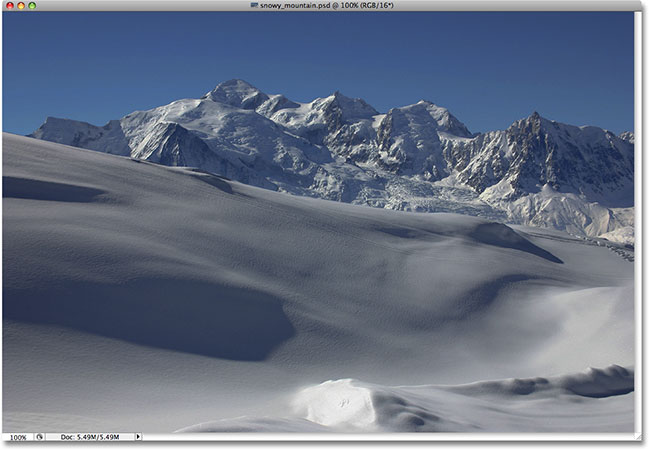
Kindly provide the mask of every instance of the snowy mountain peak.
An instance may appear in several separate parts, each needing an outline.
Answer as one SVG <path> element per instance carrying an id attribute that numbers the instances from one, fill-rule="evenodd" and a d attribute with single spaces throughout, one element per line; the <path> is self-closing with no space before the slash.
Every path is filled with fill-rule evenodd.
<path id="1" fill-rule="evenodd" d="M 347 121 L 357 119 L 368 119 L 380 113 L 362 99 L 358 98 L 351 98 L 344 95 L 339 91 L 335 91 L 332 95 L 321 100 L 318 106 L 325 110 L 328 109 L 335 109 L 340 111 L 342 120 Z M 317 99 L 314 104 L 319 101 Z"/>
<path id="2" fill-rule="evenodd" d="M 404 113 L 409 116 L 413 117 L 418 117 L 417 121 L 426 123 L 429 122 L 433 127 L 456 136 L 469 138 L 473 136 L 466 126 L 453 115 L 450 112 L 447 108 L 438 105 L 428 100 L 421 100 L 414 104 L 399 108 L 394 108 L 388 113 Z"/>
<path id="3" fill-rule="evenodd" d="M 446 108 L 440 106 L 429 100 L 422 99 L 413 105 L 424 105 L 427 107 L 432 107 L 440 109 L 447 111 Z"/>
<path id="4" fill-rule="evenodd" d="M 260 114 L 269 117 L 276 112 L 285 109 L 293 109 L 298 108 L 300 104 L 292 101 L 282 95 L 271 95 L 268 100 L 261 104 L 256 110 Z"/>
<path id="5" fill-rule="evenodd" d="M 564 125 L 552 120 L 547 119 L 539 114 L 537 111 L 534 111 L 527 117 L 516 121 L 508 128 L 511 129 L 515 128 L 523 130 L 527 133 L 536 134 L 558 128 L 556 127 Z"/>
<path id="6" fill-rule="evenodd" d="M 540 126 L 542 124 L 554 122 L 547 119 L 540 115 L 537 111 L 533 111 L 529 116 L 520 120 L 522 122 L 535 124 Z"/>
<path id="7" fill-rule="evenodd" d="M 244 109 L 255 109 L 260 106 L 269 99 L 269 96 L 247 82 L 239 79 L 233 79 L 221 83 L 214 89 L 205 96 L 213 101 Z"/>
<path id="8" fill-rule="evenodd" d="M 229 79 L 231 80 L 224 81 L 220 83 L 214 88 L 212 92 L 222 90 L 226 90 L 243 92 L 252 91 L 260 91 L 256 87 L 244 80 L 240 79 Z"/>
<path id="9" fill-rule="evenodd" d="M 630 131 L 627 131 L 620 133 L 618 137 L 623 140 L 632 144 L 634 144 L 634 133 Z"/>

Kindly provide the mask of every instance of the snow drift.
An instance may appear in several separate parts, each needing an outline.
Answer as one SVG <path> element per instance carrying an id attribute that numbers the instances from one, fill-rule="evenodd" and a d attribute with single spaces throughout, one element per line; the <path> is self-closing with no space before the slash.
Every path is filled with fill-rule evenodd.
<path id="1" fill-rule="evenodd" d="M 583 408 L 597 408 L 594 398 L 604 398 L 627 394 L 634 389 L 633 371 L 616 365 L 603 369 L 590 369 L 586 372 L 546 378 L 513 379 L 478 382 L 465 385 L 449 386 L 432 385 L 391 387 L 362 382 L 354 379 L 331 380 L 299 391 L 293 399 L 294 416 L 279 418 L 260 418 L 244 417 L 204 423 L 184 428 L 178 432 L 312 431 L 319 432 L 425 432 L 532 431 L 559 430 L 570 431 L 584 420 L 579 415 L 552 422 L 552 415 L 564 413 L 576 404 Z M 628 398 L 611 398 L 607 406 L 615 405 L 629 421 L 632 403 Z M 606 423 L 607 415 L 595 413 L 598 430 L 620 428 L 620 423 Z"/>
<path id="2" fill-rule="evenodd" d="M 508 225 L 458 214 L 415 214 L 287 195 L 253 187 L 192 168 L 177 168 L 11 135 L 3 134 L 3 308 L 4 426 L 13 431 L 41 429 L 120 429 L 163 432 L 225 419 L 240 430 L 337 430 L 339 422 L 354 422 L 354 430 L 436 430 L 476 426 L 483 430 L 539 430 L 604 431 L 632 429 L 633 392 L 627 391 L 634 361 L 632 249 L 577 238 L 564 233 Z M 566 374 L 618 364 L 623 382 L 602 398 L 598 380 L 584 392 L 567 393 L 571 385 L 548 378 L 555 389 L 517 397 L 521 409 L 548 403 L 548 414 L 529 413 L 525 419 L 490 409 L 477 389 L 461 392 L 448 388 L 392 388 L 388 386 L 451 385 L 513 377 L 525 379 L 547 374 Z M 301 404 L 312 412 L 287 418 L 285 413 L 301 389 L 347 378 L 314 388 Z M 338 412 L 324 400 L 342 391 L 351 405 L 371 405 Z M 381 408 L 380 393 L 391 396 Z"/>

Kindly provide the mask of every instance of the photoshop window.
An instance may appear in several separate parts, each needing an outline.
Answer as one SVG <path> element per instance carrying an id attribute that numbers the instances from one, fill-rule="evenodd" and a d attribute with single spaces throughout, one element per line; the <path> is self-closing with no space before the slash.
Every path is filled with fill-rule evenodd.
<path id="1" fill-rule="evenodd" d="M 300 1 L 75 1 L 39 0 L 2 2 L 2 428 L 4 441 L 178 441 L 587 440 L 634 441 L 641 436 L 641 60 L 642 6 L 640 2 Z"/>

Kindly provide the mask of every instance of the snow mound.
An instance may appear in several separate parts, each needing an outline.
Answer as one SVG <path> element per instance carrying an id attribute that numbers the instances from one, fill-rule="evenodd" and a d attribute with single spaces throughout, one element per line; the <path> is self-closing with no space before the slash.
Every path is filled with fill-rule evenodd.
<path id="1" fill-rule="evenodd" d="M 400 393 L 398 388 L 392 388 L 365 383 L 354 379 L 329 380 L 319 385 L 307 388 L 297 394 L 294 404 L 297 413 L 312 422 L 340 431 L 440 431 L 446 428 L 454 428 L 458 425 L 431 412 L 429 408 L 409 399 L 407 395 Z"/>
<path id="2" fill-rule="evenodd" d="M 481 428 L 484 417 L 476 420 L 466 407 L 463 414 L 456 414 L 455 407 L 468 403 L 486 410 L 484 402 L 502 405 L 512 401 L 517 402 L 532 396 L 537 401 L 556 401 L 566 396 L 602 399 L 627 394 L 634 390 L 634 369 L 613 365 L 603 369 L 590 368 L 585 372 L 545 378 L 541 377 L 523 379 L 519 378 L 494 381 L 485 381 L 459 386 L 444 386 L 438 385 L 403 387 L 390 387 L 366 383 L 352 379 L 332 380 L 304 389 L 297 394 L 294 403 L 297 414 L 312 422 L 340 431 L 474 431 Z"/>
<path id="3" fill-rule="evenodd" d="M 603 369 L 590 368 L 583 372 L 550 377 L 520 378 L 478 382 L 462 385 L 385 386 L 352 379 L 330 380 L 301 390 L 294 396 L 292 404 L 294 415 L 286 417 L 241 417 L 202 423 L 181 429 L 177 432 L 422 432 L 468 432 L 484 430 L 495 431 L 521 431 L 535 426 L 539 430 L 569 430 L 572 422 L 578 423 L 586 411 L 588 417 L 599 416 L 598 410 L 611 407 L 628 415 L 633 407 L 632 396 L 626 395 L 634 391 L 634 369 L 612 365 Z M 557 421 L 551 417 L 560 411 L 563 415 L 569 408 L 574 416 Z M 607 425 L 612 429 L 619 429 L 620 424 L 613 421 Z M 533 421 L 544 416 L 545 426 Z M 581 411 L 574 406 L 581 406 Z"/>
<path id="4" fill-rule="evenodd" d="M 558 380 L 558 385 L 574 394 L 586 397 L 602 398 L 614 395 L 622 395 L 634 391 L 634 372 L 632 368 L 626 368 L 615 365 L 603 369 L 589 368 L 587 372 L 563 377 Z"/>
<path id="5" fill-rule="evenodd" d="M 520 235 L 511 228 L 503 224 L 502 223 L 487 223 L 476 226 L 475 231 L 469 235 L 478 241 L 485 244 L 514 249 L 530 253 L 548 260 L 555 263 L 562 263 L 562 261 L 551 253 L 535 245 Z"/>
<path id="6" fill-rule="evenodd" d="M 326 426 L 345 426 L 362 428 L 372 426 L 377 421 L 376 410 L 372 400 L 372 391 L 354 379 L 329 380 L 319 385 L 305 389 L 298 396 L 296 400 L 296 408 L 302 411 L 307 420 Z"/>
<path id="7" fill-rule="evenodd" d="M 540 377 L 532 378 L 517 378 L 495 381 L 485 381 L 449 388 L 452 392 L 476 396 L 484 395 L 515 396 L 554 392 L 558 391 L 585 397 L 600 398 L 626 394 L 634 390 L 634 372 L 632 368 L 624 368 L 615 364 L 603 369 L 591 368 L 584 372 L 547 378 Z"/>

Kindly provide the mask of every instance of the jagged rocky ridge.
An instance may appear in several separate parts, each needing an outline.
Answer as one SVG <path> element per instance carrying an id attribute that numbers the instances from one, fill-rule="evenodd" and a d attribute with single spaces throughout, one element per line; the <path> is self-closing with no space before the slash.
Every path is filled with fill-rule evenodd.
<path id="1" fill-rule="evenodd" d="M 175 166 L 193 166 L 249 184 L 273 190 L 383 208 L 422 212 L 447 211 L 487 217 L 497 220 L 556 229 L 589 236 L 600 236 L 626 243 L 633 242 L 634 168 L 634 138 L 632 133 L 615 134 L 593 126 L 576 127 L 545 119 L 536 112 L 501 131 L 474 134 L 445 108 L 426 101 L 380 113 L 361 99 L 351 99 L 339 93 L 307 103 L 294 102 L 281 95 L 268 95 L 242 80 L 231 80 L 220 84 L 200 99 L 184 99 L 147 111 L 137 111 L 100 127 L 83 122 L 49 117 L 30 137 Z"/>

